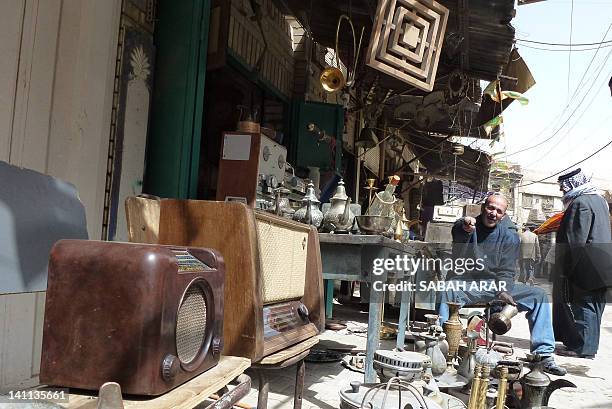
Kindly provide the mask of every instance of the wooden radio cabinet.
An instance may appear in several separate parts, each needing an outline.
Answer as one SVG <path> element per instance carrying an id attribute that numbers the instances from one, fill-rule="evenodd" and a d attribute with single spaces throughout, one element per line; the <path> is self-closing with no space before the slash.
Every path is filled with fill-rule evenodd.
<path id="1" fill-rule="evenodd" d="M 247 357 L 256 362 L 273 353 L 317 335 L 324 327 L 322 269 L 317 230 L 313 227 L 267 213 L 254 210 L 242 203 L 192 200 L 163 199 L 159 200 L 137 197 L 126 200 L 129 241 L 216 248 L 224 258 L 226 267 L 224 323 L 224 354 Z"/>

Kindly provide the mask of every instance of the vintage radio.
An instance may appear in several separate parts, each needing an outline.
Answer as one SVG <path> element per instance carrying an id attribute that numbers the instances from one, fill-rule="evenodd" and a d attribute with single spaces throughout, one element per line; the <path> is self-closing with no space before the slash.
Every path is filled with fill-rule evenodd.
<path id="1" fill-rule="evenodd" d="M 211 249 L 80 240 L 63 240 L 56 243 L 50 254 L 48 282 L 45 310 L 40 378 L 42 384 L 98 390 L 103 383 L 111 381 L 119 383 L 123 393 L 142 395 L 160 395 L 218 364 L 223 345 L 223 312 L 224 262 L 220 254 Z"/>
<path id="2" fill-rule="evenodd" d="M 272 190 L 282 183 L 285 177 L 285 171 L 287 152 L 286 147 L 259 133 L 247 133 L 246 132 L 227 132 L 223 134 L 223 145 L 221 154 L 216 198 L 220 201 L 224 201 L 229 198 L 244 198 L 251 207 L 256 207 L 256 201 L 259 192 L 261 197 L 273 195 Z"/>
<path id="3" fill-rule="evenodd" d="M 224 354 L 250 358 L 254 363 L 266 356 L 317 335 L 324 325 L 322 271 L 317 230 L 313 227 L 252 209 L 243 203 L 168 199 L 157 200 L 140 198 L 128 198 L 127 207 L 129 236 L 131 241 L 152 242 L 178 245 L 211 247 L 217 249 L 223 255 L 226 265 L 225 307 L 224 314 Z"/>

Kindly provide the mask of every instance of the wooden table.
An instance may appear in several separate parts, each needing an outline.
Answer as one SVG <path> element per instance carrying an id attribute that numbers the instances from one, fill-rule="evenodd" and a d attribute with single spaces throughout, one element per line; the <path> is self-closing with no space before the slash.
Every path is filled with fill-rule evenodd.
<path id="1" fill-rule="evenodd" d="M 331 319 L 333 296 L 333 280 L 359 281 L 372 284 L 378 281 L 385 283 L 390 279 L 395 278 L 410 281 L 414 278 L 403 271 L 385 271 L 379 275 L 373 275 L 373 261 L 378 258 L 385 259 L 403 255 L 414 256 L 420 245 L 409 246 L 379 235 L 347 235 L 320 233 L 319 237 L 323 272 L 323 277 L 326 281 L 326 316 Z M 365 383 L 375 383 L 376 376 L 373 366 L 374 353 L 379 344 L 381 317 L 384 299 L 384 291 L 377 291 L 371 290 L 370 294 L 365 369 Z M 397 341 L 397 347 L 404 348 L 405 333 L 411 300 L 411 291 L 402 291 Z"/>
<path id="2" fill-rule="evenodd" d="M 251 366 L 250 359 L 230 356 L 222 356 L 218 365 L 165 394 L 155 398 L 127 399 L 122 401 L 124 408 L 167 409 L 191 409 L 204 402 L 213 394 L 222 389 L 235 379 L 242 375 L 245 370 Z M 94 409 L 98 407 L 99 400 L 96 393 L 88 394 L 74 394 L 71 389 L 68 403 L 61 404 L 62 407 L 72 409 Z M 104 407 L 114 409 L 114 405 Z"/>

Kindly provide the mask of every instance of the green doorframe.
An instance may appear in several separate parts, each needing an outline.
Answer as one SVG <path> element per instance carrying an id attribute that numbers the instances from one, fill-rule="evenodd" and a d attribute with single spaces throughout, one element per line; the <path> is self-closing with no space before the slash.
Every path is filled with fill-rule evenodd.
<path id="1" fill-rule="evenodd" d="M 144 192 L 158 196 L 183 199 L 197 197 L 200 149 L 202 133 L 208 35 L 211 0 L 183 0 L 179 2 L 168 0 L 159 0 L 155 31 L 156 61 L 154 71 L 155 77 L 147 146 L 145 181 Z"/>

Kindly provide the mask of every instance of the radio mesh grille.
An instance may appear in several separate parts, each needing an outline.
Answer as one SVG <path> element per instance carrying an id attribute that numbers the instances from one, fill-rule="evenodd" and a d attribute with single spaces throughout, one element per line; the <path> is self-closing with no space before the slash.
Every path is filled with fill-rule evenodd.
<path id="1" fill-rule="evenodd" d="M 304 294 L 307 247 L 308 232 L 295 230 L 258 219 L 257 228 L 260 250 L 260 257 L 263 276 L 263 304 L 265 305 L 281 301 L 301 298 Z"/>
<path id="2" fill-rule="evenodd" d="M 192 285 L 187 291 L 178 312 L 176 331 L 176 343 L 178 356 L 181 362 L 186 364 L 194 360 L 202 348 L 206 334 L 207 305 L 204 292 L 199 285 Z"/>

